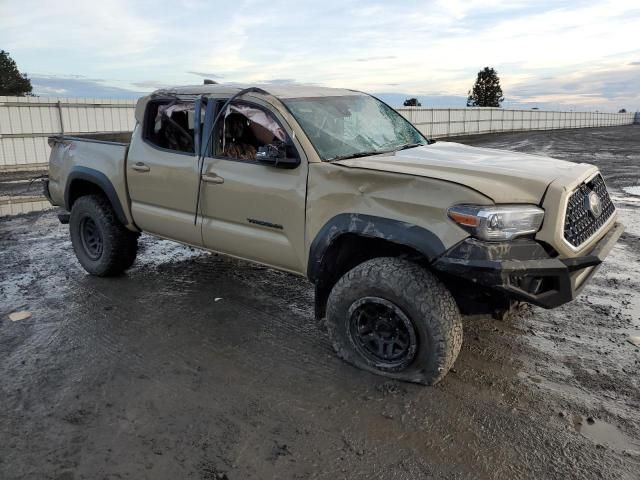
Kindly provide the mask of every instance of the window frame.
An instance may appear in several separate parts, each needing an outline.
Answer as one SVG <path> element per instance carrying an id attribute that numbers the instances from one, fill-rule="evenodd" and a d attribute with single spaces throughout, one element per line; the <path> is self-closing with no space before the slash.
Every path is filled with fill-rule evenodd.
<path id="1" fill-rule="evenodd" d="M 166 98 L 151 99 L 146 105 L 142 131 L 142 135 L 141 135 L 143 142 L 153 148 L 162 152 L 187 156 L 196 157 L 195 146 L 196 148 L 195 135 L 195 131 L 194 129 L 193 146 L 193 151 L 189 152 L 165 148 L 155 144 L 146 137 L 150 128 L 152 128 L 155 123 L 155 119 L 150 118 L 152 109 L 155 106 L 165 105 L 177 99 L 168 97 Z M 178 98 L 178 103 L 191 103 L 188 101 L 180 101 Z M 157 114 L 157 107 L 154 112 Z"/>
<path id="2" fill-rule="evenodd" d="M 287 136 L 287 140 L 291 142 L 291 146 L 295 149 L 299 163 L 293 169 L 298 168 L 303 158 L 298 147 L 288 130 L 294 131 L 291 128 L 287 129 L 285 125 L 291 127 L 281 120 L 278 116 L 277 110 L 272 109 L 261 104 L 249 100 L 239 99 L 231 102 L 231 104 L 242 104 L 259 109 L 268 114 L 274 119 Z M 215 155 L 213 142 L 210 143 L 211 152 L 204 152 L 205 158 L 209 158 L 217 160 L 224 160 L 246 164 L 259 165 L 265 167 L 271 166 L 264 162 L 257 160 L 247 160 Z M 228 99 L 223 97 L 208 97 L 208 101 L 215 101 L 217 104 L 214 110 L 214 118 Z M 221 118 L 223 126 L 225 119 Z M 203 135 L 201 142 L 204 143 L 204 137 Z"/>

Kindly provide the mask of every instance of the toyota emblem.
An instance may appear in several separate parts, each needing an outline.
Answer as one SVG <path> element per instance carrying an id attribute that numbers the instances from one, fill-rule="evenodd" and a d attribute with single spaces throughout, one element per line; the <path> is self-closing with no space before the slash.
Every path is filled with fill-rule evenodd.
<path id="1" fill-rule="evenodd" d="M 596 192 L 592 191 L 587 195 L 585 197 L 585 203 L 587 208 L 595 218 L 599 218 L 602 213 L 602 204 L 600 199 Z"/>

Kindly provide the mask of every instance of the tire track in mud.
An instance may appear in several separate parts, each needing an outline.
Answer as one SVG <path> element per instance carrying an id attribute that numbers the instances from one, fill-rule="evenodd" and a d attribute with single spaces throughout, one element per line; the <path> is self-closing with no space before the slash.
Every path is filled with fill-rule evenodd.
<path id="1" fill-rule="evenodd" d="M 167 361 L 180 364 L 185 369 L 190 361 L 196 360 L 192 352 L 186 355 L 181 351 L 168 349 L 163 344 L 151 351 L 146 350 L 143 356 L 134 351 L 123 355 L 121 338 L 138 335 L 141 328 L 146 330 L 145 335 L 153 337 L 162 334 L 163 329 L 152 322 L 157 309 L 147 307 L 141 298 L 142 309 L 129 306 L 130 300 L 126 295 L 128 291 L 126 286 L 121 289 L 111 289 L 112 294 L 106 295 L 99 290 L 105 281 L 86 277 L 77 266 L 70 266 L 65 274 L 73 284 L 71 290 L 73 297 L 67 302 L 67 313 L 76 321 L 63 321 L 58 327 L 58 334 L 64 331 L 64 337 L 77 339 L 89 356 L 84 358 L 83 370 L 90 364 L 103 365 L 99 370 L 108 375 L 114 371 L 128 370 L 135 375 L 145 374 L 145 380 L 153 381 L 157 390 L 170 394 L 175 392 L 175 387 L 166 386 L 166 372 L 155 375 L 149 373 L 155 366 Z M 243 302 L 241 298 L 234 298 L 234 289 L 223 291 L 224 298 L 230 301 L 235 310 L 241 305 L 240 314 L 252 317 L 254 313 L 260 313 L 259 307 Z M 277 328 L 306 337 L 312 331 L 311 327 L 297 328 L 300 322 L 286 313 Z M 184 300 L 190 296 L 190 284 L 199 284 L 204 278 L 200 278 L 194 282 L 178 280 L 169 284 L 167 288 L 172 289 L 176 284 L 188 290 L 177 297 L 176 312 L 192 302 Z M 201 323 L 188 323 L 190 334 L 204 335 L 203 345 L 218 348 L 217 355 L 222 351 L 206 334 L 208 329 Z M 295 346 L 286 350 L 295 362 L 287 367 L 287 375 L 291 375 L 291 370 L 298 370 L 303 374 L 309 375 L 309 370 L 296 364 L 301 352 Z M 82 379 L 80 373 L 66 372 L 72 382 Z M 255 360 L 243 364 L 255 376 Z M 261 421 L 266 422 L 278 416 L 267 413 Z M 148 322 L 141 322 L 139 317 L 145 314 L 152 317 Z M 201 352 L 198 361 L 206 361 L 206 353 Z M 255 385 L 248 385 L 245 391 L 250 395 Z M 57 335 L 48 342 L 55 348 Z M 310 340 L 312 344 L 318 343 L 314 332 Z M 333 353 L 327 344 L 326 351 L 333 360 Z M 215 270 L 209 270 L 206 276 L 216 276 Z M 112 307 L 107 312 L 103 310 L 105 303 Z M 273 345 L 277 344 L 279 339 L 274 336 Z M 252 298 L 257 292 L 248 292 Z M 386 449 L 385 443 L 377 447 Z M 185 265 L 178 265 L 177 268 L 184 269 Z M 238 353 L 232 349 L 233 358 Z M 336 360 L 340 367 L 347 367 Z M 268 314 L 273 321 L 274 314 Z M 272 329 L 266 329 L 268 335 Z M 238 366 L 234 360 L 236 372 Z M 140 280 L 133 277 L 132 281 Z"/>
<path id="2" fill-rule="evenodd" d="M 328 378 L 335 374 L 336 365 L 343 367 L 341 363 L 333 358 L 333 352 L 324 335 L 315 328 L 315 323 L 309 318 L 310 325 L 306 325 L 304 320 L 279 306 L 258 287 L 259 293 L 249 290 L 246 281 L 232 276 L 226 282 L 242 282 L 240 289 L 245 289 L 253 300 L 248 302 L 237 295 L 238 286 L 232 288 L 220 283 L 219 276 L 229 274 L 225 270 L 247 270 L 247 265 L 228 265 L 229 261 L 220 257 L 215 262 L 162 264 L 159 272 L 164 279 L 160 285 L 160 291 L 181 291 L 170 297 L 172 305 L 168 312 L 145 297 L 137 298 L 136 284 L 145 285 L 144 256 L 140 261 L 142 272 L 134 270 L 128 277 L 111 280 L 89 278 L 75 265 L 65 274 L 74 285 L 72 296 L 63 300 L 72 319 L 57 328 L 65 337 L 83 339 L 89 361 L 107 358 L 116 359 L 118 364 L 161 383 L 161 374 L 154 374 L 155 366 L 170 363 L 193 373 L 197 367 L 208 367 L 213 356 L 222 356 L 248 371 L 271 365 L 286 364 L 288 370 L 315 377 Z M 238 328 L 249 333 L 249 343 L 262 342 L 259 348 L 226 341 L 223 336 L 222 345 L 217 331 L 205 317 L 240 318 L 244 321 Z M 167 326 L 173 329 L 185 329 L 181 337 L 201 339 L 199 348 L 177 348 L 169 342 L 156 340 L 167 335 Z M 177 317 L 181 311 L 191 312 L 195 309 L 198 316 L 175 323 L 163 323 L 163 317 L 168 313 Z M 145 341 L 146 336 L 150 340 L 144 347 L 144 354 L 126 341 L 129 337 Z M 202 289 L 213 284 L 222 298 L 219 303 L 204 293 Z M 102 293 L 104 282 L 109 282 L 109 295 Z M 105 302 L 109 307 L 108 311 L 103 310 Z M 218 323 L 218 328 L 224 328 L 224 323 Z M 265 349 L 265 343 L 271 348 Z"/>

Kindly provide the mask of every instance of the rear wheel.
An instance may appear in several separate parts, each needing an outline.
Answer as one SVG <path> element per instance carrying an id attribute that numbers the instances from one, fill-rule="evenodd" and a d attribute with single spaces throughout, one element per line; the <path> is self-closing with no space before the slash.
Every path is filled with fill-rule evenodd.
<path id="1" fill-rule="evenodd" d="M 340 357 L 357 367 L 379 374 L 397 379 L 425 384 L 435 384 L 443 378 L 452 366 L 460 350 L 462 342 L 462 324 L 460 312 L 450 292 L 433 274 L 415 263 L 399 258 L 376 258 L 363 263 L 349 272 L 336 283 L 329 297 L 327 308 L 327 326 L 334 348 Z"/>
<path id="2" fill-rule="evenodd" d="M 100 195 L 89 195 L 81 197 L 75 201 L 72 207 L 69 223 L 71 240 L 77 258 L 85 270 L 91 274 L 99 276 L 112 276 L 120 274 L 132 265 L 136 256 L 138 234 L 129 230 L 120 223 L 108 200 Z"/>

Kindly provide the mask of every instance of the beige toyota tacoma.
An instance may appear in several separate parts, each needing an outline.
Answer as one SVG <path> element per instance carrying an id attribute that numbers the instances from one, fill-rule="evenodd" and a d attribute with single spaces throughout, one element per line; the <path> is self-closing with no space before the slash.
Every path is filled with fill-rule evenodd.
<path id="1" fill-rule="evenodd" d="M 315 286 L 315 317 L 325 325 L 338 355 L 358 367 L 394 378 L 433 385 L 444 377 L 454 363 L 462 342 L 462 314 L 505 312 L 514 302 L 525 302 L 551 309 L 574 299 L 624 230 L 597 167 L 526 154 L 430 141 L 392 108 L 370 95 L 349 90 L 294 86 L 246 87 L 234 85 L 209 85 L 160 90 L 137 101 L 136 126 L 130 138 L 50 137 L 52 149 L 45 191 L 52 204 L 70 211 L 59 218 L 69 224 L 71 241 L 80 264 L 91 274 L 101 276 L 119 275 L 134 263 L 140 232 L 255 262 L 307 277 Z"/>

